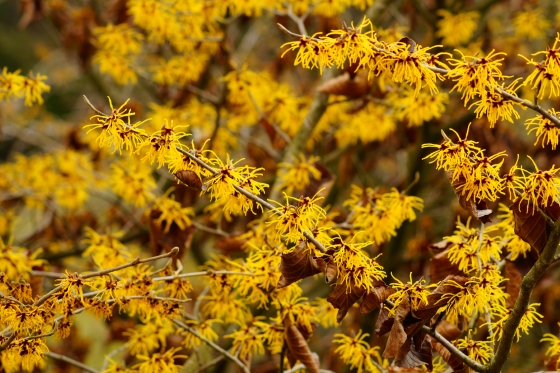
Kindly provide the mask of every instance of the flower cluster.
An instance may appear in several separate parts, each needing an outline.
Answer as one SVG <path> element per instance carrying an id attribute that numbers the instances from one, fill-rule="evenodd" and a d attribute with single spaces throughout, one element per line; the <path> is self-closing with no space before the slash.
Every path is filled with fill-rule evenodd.
<path id="1" fill-rule="evenodd" d="M 422 199 L 404 194 L 393 188 L 390 192 L 384 193 L 379 193 L 371 188 L 361 188 L 353 184 L 350 196 L 350 198 L 343 204 L 351 210 L 348 221 L 354 229 L 361 232 L 361 238 L 367 241 L 372 241 L 378 244 L 388 241 L 392 237 L 396 235 L 396 231 L 402 224 L 406 220 L 412 221 L 416 219 L 416 211 L 422 211 L 424 206 Z"/>
<path id="2" fill-rule="evenodd" d="M 4 67 L 0 76 L 0 101 L 9 100 L 13 98 L 24 98 L 25 106 L 32 106 L 34 103 L 43 104 L 44 100 L 42 94 L 50 91 L 50 86 L 43 82 L 48 78 L 41 74 L 37 74 L 34 76 L 32 72 L 29 72 L 29 77 L 21 76 L 19 70 L 12 72 L 8 72 L 8 68 Z"/>

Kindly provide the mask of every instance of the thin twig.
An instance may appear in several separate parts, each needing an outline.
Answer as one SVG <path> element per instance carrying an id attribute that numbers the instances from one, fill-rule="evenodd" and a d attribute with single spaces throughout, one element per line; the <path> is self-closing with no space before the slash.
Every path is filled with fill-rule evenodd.
<path id="1" fill-rule="evenodd" d="M 225 237 L 229 237 L 230 235 L 224 231 L 211 228 L 197 222 L 193 220 L 192 223 L 197 229 L 210 233 L 218 235 Z"/>
<path id="2" fill-rule="evenodd" d="M 208 339 L 203 336 L 193 329 L 179 320 L 173 319 L 172 321 L 178 326 L 184 329 L 206 343 L 211 347 L 232 361 L 236 364 L 246 373 L 250 373 L 249 369 L 243 362 L 233 355 Z"/>
<path id="3" fill-rule="evenodd" d="M 290 143 L 287 152 L 291 154 L 297 150 L 304 144 L 312 130 L 326 109 L 326 102 L 329 95 L 319 93 L 312 104 L 309 112 L 305 119 L 301 129 Z M 192 151 L 186 150 L 178 146 L 177 151 L 187 156 L 201 167 L 209 171 L 215 177 L 219 172 L 198 157 Z M 237 185 L 233 185 L 234 189 L 245 196 L 270 210 L 274 209 L 273 205 L 243 188 Z M 326 253 L 326 249 L 309 231 L 303 231 L 303 235 L 314 244 L 317 249 Z M 100 115 L 107 116 L 107 115 L 95 108 L 84 94 L 83 99 L 90 108 Z"/>
<path id="4" fill-rule="evenodd" d="M 57 360 L 63 361 L 65 362 L 92 373 L 99 373 L 99 371 L 93 368 L 78 361 L 63 355 L 57 354 L 52 352 L 48 352 L 44 355 Z"/>
<path id="5" fill-rule="evenodd" d="M 25 340 L 29 340 L 41 338 L 45 338 L 49 336 L 52 336 L 58 329 L 58 325 L 59 327 L 58 321 L 55 320 L 54 325 L 51 331 L 48 332 L 43 334 L 31 336 L 24 338 Z"/>
<path id="6" fill-rule="evenodd" d="M 143 259 L 138 258 L 128 263 L 122 265 L 107 269 L 87 274 L 81 275 L 82 279 L 86 279 L 94 277 L 101 276 L 126 268 L 140 264 L 168 257 L 173 256 L 179 252 L 179 249 L 176 247 L 169 252 L 161 255 Z M 62 286 L 59 285 L 37 300 L 32 306 L 39 306 L 42 304 L 52 296 L 61 290 Z"/>
<path id="7" fill-rule="evenodd" d="M 186 273 L 182 274 L 158 277 L 152 279 L 153 282 L 164 281 L 171 281 L 178 278 L 196 277 L 201 276 L 207 276 L 215 274 L 218 275 L 224 274 L 227 275 L 235 275 L 254 276 L 255 274 L 251 272 L 247 272 L 220 270 L 216 271 L 212 270 L 206 270 L 208 271 L 203 271 Z"/>
<path id="8" fill-rule="evenodd" d="M 502 87 L 498 86 L 489 85 L 488 88 L 495 90 L 499 93 L 506 99 L 537 112 L 555 124 L 560 127 L 560 119 L 553 115 L 536 103 L 523 99 L 512 94 L 503 89 Z M 453 71 L 423 63 L 423 66 L 436 73 L 449 76 L 448 75 Z M 277 23 L 278 27 L 284 32 L 291 36 L 298 38 L 304 38 L 304 35 L 295 33 L 289 30 L 281 24 Z M 379 47 L 373 46 L 376 51 L 386 54 L 390 56 L 395 56 L 395 54 Z M 318 38 L 308 38 L 311 40 L 318 42 L 322 42 L 325 40 Z"/>
<path id="9" fill-rule="evenodd" d="M 225 355 L 221 355 L 216 358 L 198 368 L 195 372 L 195 373 L 199 373 L 217 364 L 224 359 L 225 359 Z"/>

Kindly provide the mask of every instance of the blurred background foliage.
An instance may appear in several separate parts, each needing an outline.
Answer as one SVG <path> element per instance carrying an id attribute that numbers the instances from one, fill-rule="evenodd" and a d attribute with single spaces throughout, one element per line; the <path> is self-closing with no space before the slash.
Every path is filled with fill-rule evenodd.
<path id="1" fill-rule="evenodd" d="M 51 91 L 44 95 L 45 105 L 25 108 L 20 100 L 0 104 L 0 162 L 12 161 L 17 153 L 28 155 L 64 149 L 90 152 L 95 168 L 101 165 L 99 150 L 89 147 L 83 127 L 92 113 L 82 100 L 84 93 L 98 108 L 107 109 L 106 95 L 118 106 L 128 100 L 139 119 L 162 114 L 149 105 L 168 105 L 181 111 L 188 100 L 196 98 L 199 88 L 219 99 L 219 110 L 231 110 L 219 95 L 226 91 L 222 76 L 233 69 L 247 66 L 251 70 L 268 72 L 272 80 L 288 84 L 295 97 L 301 98 L 301 115 L 290 136 L 296 132 L 319 85 L 337 72 L 310 71 L 293 66 L 294 54 L 281 59 L 281 44 L 293 40 L 278 29 L 277 22 L 297 32 L 297 25 L 288 17 L 264 9 L 260 17 L 226 12 L 227 21 L 220 25 L 225 39 L 215 45 L 200 75 L 184 86 L 159 84 L 144 74 L 137 74 L 136 83 L 119 85 L 111 74 L 102 74 L 92 58 L 98 50 L 94 29 L 108 24 L 131 23 L 126 1 L 3 0 L 0 4 L 0 61 L 9 71 L 38 72 L 47 75 Z M 409 125 L 410 118 L 394 118 L 397 128 L 380 141 L 354 141 L 341 146 L 335 132 L 348 124 L 345 120 L 319 125 L 307 145 L 306 152 L 320 157 L 323 167 L 335 177 L 325 203 L 344 218 L 347 213 L 341 205 L 348 197 L 351 185 L 404 189 L 420 174 L 419 181 L 410 187 L 407 194 L 423 198 L 426 207 L 415 221 L 405 222 L 390 241 L 374 245 L 370 252 L 383 254 L 379 259 L 386 271 L 404 279 L 410 271 L 416 277 L 429 274 L 431 245 L 453 231 L 458 215 L 465 222 L 469 215 L 462 210 L 445 174 L 421 159 L 429 153 L 421 144 L 441 142 L 441 130 L 454 129 L 464 135 L 470 122 L 470 137 L 491 155 L 506 150 L 505 170 L 515 164 L 516 154 L 529 154 L 543 170 L 560 163 L 560 152 L 535 144 L 535 134 L 528 135 L 523 123 L 535 114 L 520 110 L 521 118 L 512 123 L 500 121 L 491 129 L 486 117 L 476 118 L 473 109 L 465 108 L 458 92 L 452 92 L 443 114 L 414 126 Z M 447 0 L 366 1 L 366 7 L 343 6 L 331 16 L 312 13 L 304 23 L 310 33 L 340 29 L 342 22 L 358 24 L 365 13 L 372 18 L 376 30 L 388 40 L 396 40 L 405 35 L 424 46 L 445 45 L 441 50 L 454 53 L 439 22 L 447 11 L 454 14 L 473 10 L 479 17 L 470 36 L 455 46 L 467 55 L 486 54 L 494 49 L 508 54 L 503 63 L 503 75 L 527 76 L 532 70 L 518 54 L 528 56 L 553 44 L 560 21 L 558 1 L 484 0 L 455 1 Z M 131 219 L 142 219 L 142 211 L 126 204 L 110 193 L 91 193 L 83 208 L 71 211 L 58 207 L 51 213 L 24 207 L 19 209 L 11 227 L 0 230 L 2 236 L 13 235 L 15 242 L 30 249 L 43 248 L 52 270 L 84 270 L 92 264 L 80 258 L 85 225 L 100 230 L 121 227 Z M 261 181 L 273 184 L 277 171 L 277 160 L 270 155 L 283 152 L 286 144 L 264 123 L 245 123 L 229 132 L 227 120 L 220 128 L 193 129 L 195 142 L 200 145 L 213 134 L 219 137 L 209 145 L 223 157 L 227 153 L 249 164 L 266 168 Z M 122 332 L 135 324 L 127 316 L 117 314 L 105 321 L 83 314 L 78 316 L 74 333 L 67 339 L 53 343 L 52 350 L 99 368 L 103 356 L 124 343 Z M 538 342 L 545 332 L 558 333 L 560 290 L 558 264 L 553 267 L 535 290 L 533 298 L 540 303 L 544 319 L 514 347 L 504 372 L 527 372 L 542 369 L 546 347 Z M 213 252 L 235 257 L 243 255 L 236 247 L 215 248 L 216 236 L 200 231 L 194 235 L 190 249 L 183 259 L 184 269 L 194 271 L 208 260 Z M 351 371 L 337 360 L 330 342 L 338 329 L 317 330 L 309 345 L 322 356 L 322 365 L 338 372 Z M 207 203 L 198 193 L 180 186 L 165 171 L 153 169 L 160 194 L 175 184 L 182 202 L 200 211 Z M 150 252 L 150 232 L 143 220 L 127 232 L 122 240 L 140 252 Z M 375 315 L 360 316 L 355 308 L 339 329 L 373 331 Z M 254 215 L 220 221 L 225 232 L 242 232 Z M 328 289 L 316 280 L 308 279 L 301 284 L 307 297 L 326 296 Z M 366 115 L 354 131 L 377 131 L 380 118 Z M 49 362 L 48 371 L 67 372 L 80 370 L 62 362 Z M 170 45 L 146 45 L 152 55 L 169 55 Z M 273 371 L 265 358 L 254 364 L 256 372 Z M 534 95 L 528 87 L 522 87 L 519 96 L 532 100 Z M 547 107 L 559 107 L 560 99 L 545 99 Z M 205 287 L 197 280 L 192 280 L 197 294 Z M 384 93 L 374 89 L 373 99 L 384 100 Z M 337 0 L 319 2 L 336 10 Z M 371 338 L 370 344 L 383 346 L 383 338 Z M 442 82 L 442 91 L 450 91 L 452 83 Z M 199 63 L 193 54 L 185 57 L 195 65 Z M 461 24 L 447 32 L 461 33 Z M 225 371 L 225 365 L 216 365 L 215 372 Z M 203 357 L 210 352 L 204 347 L 198 353 Z M 185 364 L 184 372 L 196 371 Z M 530 165 L 523 157 L 519 162 Z M 4 208 L 11 202 L 2 201 Z"/>

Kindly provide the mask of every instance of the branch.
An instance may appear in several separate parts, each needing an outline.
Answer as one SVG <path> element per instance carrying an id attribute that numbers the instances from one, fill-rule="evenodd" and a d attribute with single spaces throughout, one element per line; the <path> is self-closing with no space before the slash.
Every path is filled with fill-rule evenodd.
<path id="1" fill-rule="evenodd" d="M 224 359 L 225 359 L 225 357 L 224 355 L 220 355 L 220 356 L 201 366 L 195 371 L 195 373 L 199 373 L 202 372 L 210 367 L 211 367 L 217 364 Z"/>
<path id="2" fill-rule="evenodd" d="M 326 109 L 326 103 L 329 96 L 323 93 L 318 93 L 315 98 L 300 130 L 291 141 L 286 154 L 293 150 L 296 155 L 298 153 L 297 149 L 303 148 L 304 145 L 318 121 Z M 191 151 L 186 150 L 180 147 L 176 147 L 177 151 L 187 156 L 201 167 L 209 171 L 215 177 L 219 172 L 198 157 Z M 248 198 L 256 202 L 270 210 L 274 209 L 273 205 L 243 188 L 235 184 L 234 189 Z M 322 252 L 326 252 L 326 248 L 318 241 L 315 238 L 312 234 L 307 231 L 303 231 L 303 235 L 308 239 Z M 94 107 L 84 94 L 83 99 L 89 107 L 101 116 L 109 116 Z M 330 77 L 324 76 L 328 79 Z"/>
<path id="3" fill-rule="evenodd" d="M 87 371 L 93 373 L 99 373 L 99 371 L 93 368 L 78 361 L 63 355 L 57 354 L 52 352 L 48 352 L 44 355 L 57 360 L 59 360 L 70 364 Z"/>
<path id="4" fill-rule="evenodd" d="M 95 272 L 82 275 L 82 279 L 89 279 L 87 278 L 102 276 L 109 273 L 133 266 L 143 263 L 149 262 L 163 258 L 173 256 L 178 253 L 179 249 L 176 247 L 169 252 L 161 255 L 143 259 L 138 258 L 128 263 L 115 267 Z M 62 286 L 59 285 L 37 300 L 32 306 L 39 306 L 42 304 L 52 296 L 62 289 Z"/>
<path id="5" fill-rule="evenodd" d="M 506 91 L 501 87 L 497 86 L 488 85 L 488 88 L 495 90 L 501 94 L 506 99 L 517 103 L 538 113 L 560 127 L 560 119 L 551 114 L 539 105 L 530 101 L 518 97 Z M 437 67 L 423 63 L 423 66 L 434 72 L 444 75 L 448 75 L 451 71 L 443 68 Z M 291 36 L 299 38 L 304 38 L 304 35 L 295 33 L 289 30 L 278 22 L 277 24 L 281 30 Z M 396 56 L 395 54 L 377 46 L 371 46 L 377 51 L 390 56 Z M 324 41 L 324 39 L 316 38 L 308 38 L 319 43 Z"/>
<path id="6" fill-rule="evenodd" d="M 159 281 L 169 281 L 178 278 L 185 278 L 190 277 L 205 276 L 215 274 L 238 275 L 254 276 L 254 273 L 250 272 L 239 272 L 223 270 L 216 271 L 212 270 L 206 270 L 208 271 L 203 271 L 186 273 L 177 275 L 173 275 L 153 278 L 152 281 L 156 282 Z"/>
<path id="7" fill-rule="evenodd" d="M 232 361 L 240 367 L 244 373 L 250 373 L 249 368 L 241 361 L 238 358 L 211 341 L 199 334 L 198 332 L 182 322 L 176 319 L 171 320 L 177 325 L 195 336 L 206 343 L 211 347 Z"/>
<path id="8" fill-rule="evenodd" d="M 488 373 L 496 373 L 500 372 L 505 362 L 509 356 L 515 333 L 520 322 L 528 307 L 532 290 L 546 270 L 553 262 L 555 253 L 560 243 L 560 219 L 554 224 L 554 228 L 549 236 L 548 240 L 537 261 L 530 270 L 524 277 L 521 283 L 521 288 L 516 302 L 503 328 L 503 332 L 495 355 L 488 368 Z"/>
<path id="9" fill-rule="evenodd" d="M 433 329 L 425 325 L 421 328 L 424 331 L 435 339 L 447 349 L 450 353 L 454 355 L 459 359 L 466 365 L 472 369 L 478 372 L 488 372 L 488 367 L 477 362 L 473 360 L 468 356 L 461 351 L 451 342 L 444 337 L 434 329 Z"/>

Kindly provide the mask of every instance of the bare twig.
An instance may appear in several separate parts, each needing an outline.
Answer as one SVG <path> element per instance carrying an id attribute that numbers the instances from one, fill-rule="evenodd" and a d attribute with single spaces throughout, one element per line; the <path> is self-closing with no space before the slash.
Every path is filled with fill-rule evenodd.
<path id="1" fill-rule="evenodd" d="M 99 373 L 99 371 L 93 368 L 78 361 L 63 355 L 57 354 L 52 352 L 48 352 L 44 355 L 57 360 L 63 361 L 65 362 L 92 373 Z"/>
<path id="2" fill-rule="evenodd" d="M 179 320 L 173 319 L 172 321 L 178 326 L 186 330 L 198 338 L 203 341 L 211 347 L 239 366 L 244 373 L 250 373 L 249 368 L 238 358 L 211 341 L 206 338 L 190 327 Z"/>
<path id="3" fill-rule="evenodd" d="M 221 355 L 216 358 L 198 368 L 195 372 L 195 373 L 199 373 L 217 364 L 224 359 L 225 359 L 225 355 Z"/>
<path id="4" fill-rule="evenodd" d="M 300 130 L 292 140 L 289 145 L 286 153 L 296 154 L 304 145 L 312 131 L 315 127 L 318 121 L 326 109 L 326 104 L 328 99 L 328 95 L 322 93 L 318 93 L 315 98 Z M 209 171 L 215 177 L 219 172 L 195 155 L 194 152 L 177 147 L 177 151 L 187 156 L 201 167 Z M 237 185 L 233 185 L 235 190 L 246 197 L 256 202 L 262 206 L 270 210 L 274 209 L 273 205 L 243 188 Z M 303 235 L 311 242 L 313 243 L 318 250 L 325 252 L 326 248 L 308 231 L 303 231 Z M 83 99 L 90 108 L 100 115 L 104 116 L 108 116 L 94 107 L 84 94 Z"/>
<path id="5" fill-rule="evenodd" d="M 115 267 L 95 272 L 82 275 L 82 279 L 86 279 L 94 277 L 103 276 L 103 275 L 143 263 L 149 262 L 168 257 L 173 256 L 179 252 L 179 249 L 176 247 L 169 252 L 161 255 L 143 259 L 138 258 L 128 263 Z M 63 286 L 57 286 L 46 294 L 37 300 L 32 306 L 38 306 L 42 304 L 52 296 L 61 290 Z"/>
<path id="6" fill-rule="evenodd" d="M 218 275 L 222 274 L 231 275 L 235 275 L 254 276 L 254 273 L 250 272 L 239 272 L 223 270 L 213 271 L 215 270 L 209 270 L 205 271 L 193 272 L 187 273 L 154 278 L 151 280 L 155 282 L 162 281 L 171 281 L 177 278 L 184 278 L 191 277 L 206 276 L 214 274 Z"/>

